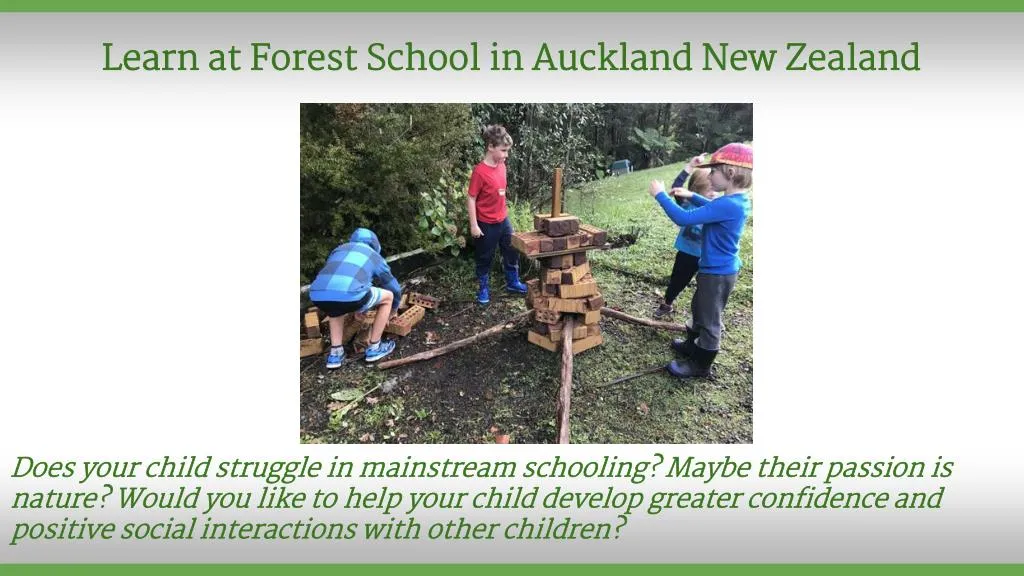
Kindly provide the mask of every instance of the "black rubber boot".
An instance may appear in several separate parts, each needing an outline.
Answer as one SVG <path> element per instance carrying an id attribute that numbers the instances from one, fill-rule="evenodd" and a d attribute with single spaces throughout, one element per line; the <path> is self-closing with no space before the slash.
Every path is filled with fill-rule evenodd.
<path id="1" fill-rule="evenodd" d="M 687 335 L 685 339 L 674 339 L 670 345 L 673 350 L 685 357 L 691 357 L 693 354 L 696 347 L 695 342 L 699 334 L 699 332 L 686 327 Z"/>
<path id="2" fill-rule="evenodd" d="M 707 377 L 710 373 L 710 369 L 719 351 L 713 351 L 694 346 L 694 352 L 691 357 L 686 360 L 681 362 L 673 360 L 668 367 L 668 371 L 674 376 L 682 378 Z"/>

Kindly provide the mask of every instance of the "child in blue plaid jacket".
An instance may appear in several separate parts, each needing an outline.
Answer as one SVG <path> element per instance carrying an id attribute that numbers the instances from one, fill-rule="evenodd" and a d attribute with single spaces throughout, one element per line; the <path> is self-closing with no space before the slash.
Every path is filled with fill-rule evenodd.
<path id="1" fill-rule="evenodd" d="M 339 368 L 344 358 L 343 337 L 343 315 L 350 313 L 377 310 L 370 336 L 370 344 L 365 355 L 366 362 L 375 362 L 390 354 L 395 348 L 395 341 L 382 339 L 383 332 L 401 295 L 401 290 L 387 263 L 380 254 L 381 246 L 375 233 L 365 228 L 358 228 L 353 233 L 348 242 L 338 246 L 330 254 L 325 265 L 310 286 L 309 296 L 313 303 L 327 314 L 331 339 L 331 348 L 327 361 L 327 369 Z M 373 286 L 374 280 L 383 287 Z"/>

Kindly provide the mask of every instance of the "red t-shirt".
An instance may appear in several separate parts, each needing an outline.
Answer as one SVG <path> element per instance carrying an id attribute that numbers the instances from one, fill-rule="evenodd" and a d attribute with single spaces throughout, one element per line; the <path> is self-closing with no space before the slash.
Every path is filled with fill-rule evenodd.
<path id="1" fill-rule="evenodd" d="M 474 167 L 469 184 L 468 195 L 476 199 L 476 217 L 479 222 L 491 224 L 503 222 L 507 216 L 506 196 L 505 198 L 507 184 L 505 163 L 501 163 L 493 167 L 481 162 Z"/>

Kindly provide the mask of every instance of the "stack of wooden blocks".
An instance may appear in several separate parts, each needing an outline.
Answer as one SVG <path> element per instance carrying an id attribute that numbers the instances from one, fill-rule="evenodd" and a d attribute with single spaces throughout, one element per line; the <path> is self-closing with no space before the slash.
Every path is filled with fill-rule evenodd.
<path id="1" fill-rule="evenodd" d="M 573 355 L 603 343 L 599 322 L 604 301 L 597 283 L 592 274 L 586 251 L 604 246 L 606 231 L 580 223 L 576 216 L 561 214 L 537 214 L 534 218 L 534 231 L 514 234 L 512 242 L 516 249 L 526 255 L 537 259 L 541 266 L 540 278 L 528 281 L 527 305 L 535 311 L 533 327 L 528 334 L 528 341 L 551 351 L 557 351 L 563 340 L 564 321 L 568 315 L 573 315 L 572 346 Z M 556 193 L 553 208 L 557 207 L 560 202 Z M 556 191 L 560 186 L 560 178 L 556 177 Z"/>

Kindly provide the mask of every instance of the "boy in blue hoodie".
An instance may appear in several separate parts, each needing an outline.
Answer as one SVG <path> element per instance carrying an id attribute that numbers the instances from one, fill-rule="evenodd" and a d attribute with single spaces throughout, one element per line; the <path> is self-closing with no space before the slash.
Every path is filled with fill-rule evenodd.
<path id="1" fill-rule="evenodd" d="M 343 337 L 343 315 L 353 312 L 366 312 L 376 308 L 377 312 L 371 329 L 370 342 L 365 354 L 365 360 L 370 363 L 379 360 L 395 351 L 395 341 L 381 339 L 392 312 L 393 304 L 401 300 L 401 290 L 387 263 L 380 254 L 381 246 L 375 233 L 365 228 L 358 228 L 353 233 L 348 242 L 338 246 L 330 254 L 325 265 L 311 284 L 309 294 L 312 303 L 327 314 L 331 339 L 331 348 L 327 360 L 327 369 L 334 369 L 340 367 L 344 358 Z M 372 285 L 375 280 L 383 289 Z"/>
<path id="2" fill-rule="evenodd" d="M 670 219 L 679 226 L 703 224 L 703 235 L 696 290 L 691 303 L 692 320 L 687 327 L 687 339 L 673 341 L 672 347 L 683 355 L 683 362 L 673 360 L 668 367 L 670 373 L 680 378 L 707 376 L 719 350 L 723 325 L 723 312 L 742 263 L 739 254 L 739 243 L 750 209 L 748 190 L 752 185 L 753 149 L 741 143 L 731 143 L 717 150 L 708 161 L 700 165 L 711 169 L 710 179 L 712 188 L 724 194 L 711 202 L 688 190 L 673 189 L 675 195 L 689 200 L 696 207 L 688 210 L 677 205 L 665 191 L 664 182 L 652 181 L 648 191 L 659 203 Z"/>

